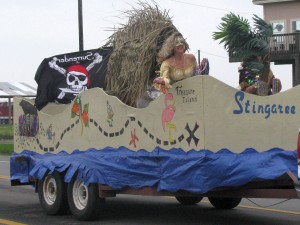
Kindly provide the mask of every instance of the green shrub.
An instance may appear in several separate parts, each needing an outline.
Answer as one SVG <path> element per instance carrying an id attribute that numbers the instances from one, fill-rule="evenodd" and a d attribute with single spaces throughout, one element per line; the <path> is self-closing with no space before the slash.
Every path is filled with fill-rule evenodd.
<path id="1" fill-rule="evenodd" d="M 3 139 L 13 139 L 13 125 L 9 124 L 1 124 L 0 127 L 0 140 Z"/>
<path id="2" fill-rule="evenodd" d="M 0 145 L 0 154 L 4 154 L 11 155 L 14 149 L 14 145 L 12 144 L 13 140 L 13 125 L 9 124 L 1 124 L 0 127 L 0 142 L 2 139 L 2 141 Z"/>
<path id="3" fill-rule="evenodd" d="M 14 145 L 12 144 L 0 144 L 0 154 L 11 155 L 14 149 Z"/>

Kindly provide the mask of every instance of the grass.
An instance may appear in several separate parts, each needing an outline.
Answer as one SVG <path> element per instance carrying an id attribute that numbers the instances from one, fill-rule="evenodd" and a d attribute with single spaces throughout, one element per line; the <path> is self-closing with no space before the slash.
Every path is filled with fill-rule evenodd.
<path id="1" fill-rule="evenodd" d="M 0 124 L 0 139 L 11 139 L 9 140 L 13 139 L 13 128 L 12 124 Z"/>
<path id="2" fill-rule="evenodd" d="M 13 139 L 13 125 L 9 124 L 1 124 L 0 127 L 0 141 L 1 139 L 0 146 L 0 154 L 3 154 L 8 155 L 12 154 L 14 147 L 15 146 L 11 143 Z"/>
<path id="3" fill-rule="evenodd" d="M 7 155 L 11 155 L 14 149 L 14 145 L 12 144 L 0 144 L 0 154 Z"/>

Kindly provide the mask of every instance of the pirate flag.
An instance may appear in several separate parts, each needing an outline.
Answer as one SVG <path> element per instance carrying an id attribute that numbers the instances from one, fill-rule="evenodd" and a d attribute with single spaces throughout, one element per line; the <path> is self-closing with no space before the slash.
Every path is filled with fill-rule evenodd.
<path id="1" fill-rule="evenodd" d="M 40 110 L 49 102 L 56 102 L 65 104 L 71 102 L 77 94 L 90 88 L 97 87 L 104 88 L 105 77 L 107 69 L 107 65 L 109 57 L 112 51 L 112 48 L 101 48 L 99 49 L 89 50 L 78 52 L 63 54 L 44 59 L 38 68 L 35 76 L 35 80 L 38 85 L 37 92 L 37 96 L 35 100 L 35 106 Z"/>

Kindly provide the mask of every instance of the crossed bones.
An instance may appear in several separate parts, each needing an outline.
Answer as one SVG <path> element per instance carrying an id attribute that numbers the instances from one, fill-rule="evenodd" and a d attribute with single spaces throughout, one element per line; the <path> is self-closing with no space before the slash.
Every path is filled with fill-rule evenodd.
<path id="1" fill-rule="evenodd" d="M 66 69 L 63 68 L 57 65 L 56 63 L 58 60 L 58 58 L 57 57 L 53 57 L 51 61 L 48 63 L 50 67 L 51 68 L 58 71 L 59 72 L 64 75 L 66 75 Z M 94 59 L 92 63 L 86 67 L 87 71 L 89 72 L 94 66 L 102 61 L 102 56 L 98 53 L 94 53 Z"/>

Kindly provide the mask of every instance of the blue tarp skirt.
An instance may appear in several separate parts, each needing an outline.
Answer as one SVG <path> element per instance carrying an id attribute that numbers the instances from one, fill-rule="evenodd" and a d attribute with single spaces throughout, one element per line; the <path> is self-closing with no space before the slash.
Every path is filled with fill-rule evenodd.
<path id="1" fill-rule="evenodd" d="M 47 154 L 39 154 L 32 151 L 26 150 L 19 154 L 14 153 L 10 158 L 11 164 L 11 180 L 18 180 L 22 183 L 28 182 L 30 176 L 41 180 L 45 174 L 51 172 L 56 171 L 65 172 L 64 181 L 69 183 L 74 175 L 79 179 L 83 179 L 86 185 L 90 183 L 99 183 L 110 186 L 115 189 L 119 189 L 127 187 L 137 189 L 144 187 L 154 187 L 159 191 L 163 190 L 173 192 L 183 190 L 195 193 L 205 193 L 217 187 L 238 187 L 243 185 L 256 179 L 275 179 L 290 171 L 297 177 L 297 151 L 288 151 L 276 148 L 260 153 L 253 149 L 247 149 L 243 152 L 238 154 L 232 152 L 226 149 L 223 149 L 215 153 L 208 150 L 192 150 L 188 152 L 178 149 L 165 150 L 158 147 L 150 152 L 144 150 L 134 151 L 128 149 L 124 147 L 116 148 L 107 147 L 101 150 L 91 149 L 84 151 L 75 150 L 71 155 L 63 151 L 57 154 L 45 153 Z M 24 160 L 15 160 L 21 156 Z"/>

